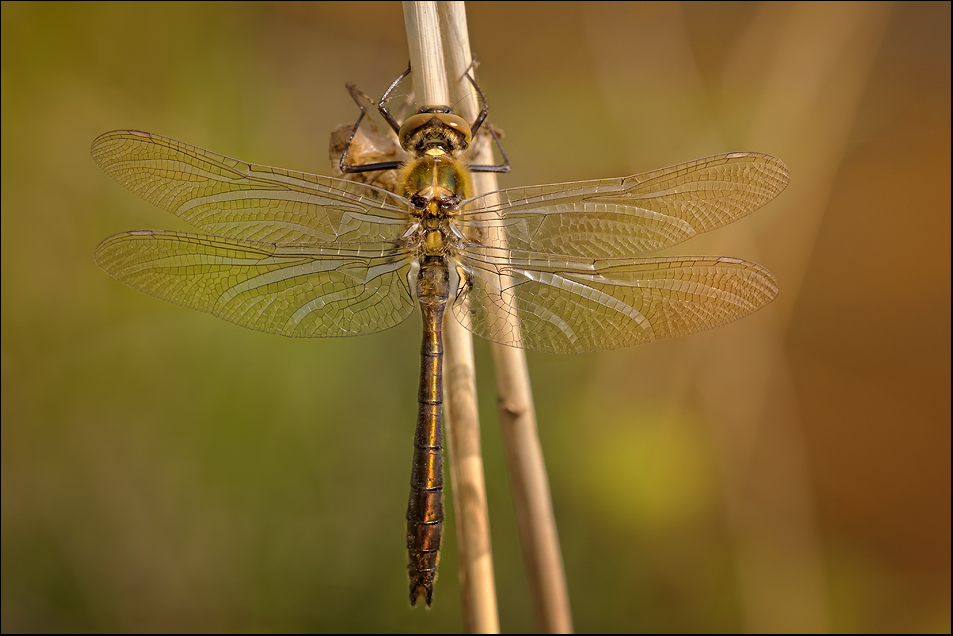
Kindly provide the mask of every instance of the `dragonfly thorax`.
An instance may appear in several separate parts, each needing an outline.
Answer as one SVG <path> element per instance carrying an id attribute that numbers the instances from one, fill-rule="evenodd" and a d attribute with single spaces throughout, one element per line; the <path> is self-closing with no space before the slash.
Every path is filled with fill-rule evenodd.
<path id="1" fill-rule="evenodd" d="M 458 206 L 460 201 L 469 197 L 469 173 L 466 167 L 450 154 L 439 150 L 425 153 L 404 165 L 400 174 L 401 194 L 411 201 L 417 215 L 423 218 L 432 217 L 447 217 Z"/>

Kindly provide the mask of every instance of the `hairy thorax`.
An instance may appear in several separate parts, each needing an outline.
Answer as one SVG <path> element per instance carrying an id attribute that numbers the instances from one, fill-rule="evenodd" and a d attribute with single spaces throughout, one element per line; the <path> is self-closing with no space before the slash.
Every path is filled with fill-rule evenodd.
<path id="1" fill-rule="evenodd" d="M 417 249 L 419 256 L 434 256 L 447 257 L 459 246 L 464 237 L 452 225 L 452 220 L 461 202 L 469 196 L 469 174 L 467 168 L 449 152 L 439 147 L 433 147 L 404 165 L 400 173 L 401 194 L 411 201 L 413 207 L 412 212 L 415 222 L 408 239 Z"/>

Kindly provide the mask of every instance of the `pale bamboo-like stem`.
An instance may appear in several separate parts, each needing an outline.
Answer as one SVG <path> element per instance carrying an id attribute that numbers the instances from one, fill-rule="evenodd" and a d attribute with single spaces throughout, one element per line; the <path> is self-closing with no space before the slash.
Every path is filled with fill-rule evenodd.
<path id="1" fill-rule="evenodd" d="M 499 396 L 498 405 L 511 479 L 525 565 L 530 583 L 538 627 L 542 633 L 571 633 L 573 629 L 568 593 L 544 460 L 538 434 L 525 355 L 522 350 L 495 344 L 491 346 Z"/>
<path id="2" fill-rule="evenodd" d="M 418 105 L 445 105 L 449 103 L 449 93 L 436 2 L 428 1 L 410 2 L 403 2 L 404 18 L 412 71 L 412 80 Z"/>
<path id="3" fill-rule="evenodd" d="M 519 528 L 522 549 L 538 627 L 542 633 L 568 633 L 573 630 L 567 589 L 546 470 L 537 431 L 533 400 L 524 350 L 491 343 L 498 395 L 498 405 Z M 472 122 L 479 110 L 477 97 L 465 75 L 472 64 L 464 2 L 438 2 L 439 19 L 443 36 L 452 97 L 457 112 Z M 467 156 L 470 163 L 488 165 L 494 163 L 489 135 L 480 134 Z M 472 175 L 474 194 L 483 194 L 498 190 L 496 175 L 492 173 L 477 173 Z M 509 320 L 512 333 L 519 333 L 520 326 L 513 311 L 499 318 Z M 494 244 L 503 245 L 506 238 L 499 232 L 491 238 Z M 466 331 L 452 320 L 457 331 Z"/>
<path id="4" fill-rule="evenodd" d="M 445 400 L 445 423 L 456 527 L 465 631 L 469 633 L 499 633 L 499 625 L 493 571 L 486 492 L 481 449 L 475 378 L 475 369 L 471 335 L 452 318 L 447 317 L 444 324 Z M 415 94 L 419 105 L 445 105 L 450 103 L 441 26 L 436 2 L 403 2 L 404 14 L 410 52 Z"/>

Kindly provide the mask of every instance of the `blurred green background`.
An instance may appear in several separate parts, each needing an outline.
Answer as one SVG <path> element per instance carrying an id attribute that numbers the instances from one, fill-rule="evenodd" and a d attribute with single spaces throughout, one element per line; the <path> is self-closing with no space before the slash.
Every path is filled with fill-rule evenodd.
<path id="1" fill-rule="evenodd" d="M 761 262 L 777 275 L 782 293 L 768 309 L 723 329 L 633 349 L 580 356 L 528 355 L 577 631 L 950 631 L 950 3 L 796 4 L 718 2 L 673 4 L 571 3 L 473 3 L 468 6 L 471 39 L 494 124 L 503 129 L 514 170 L 502 187 L 626 175 L 728 150 L 755 150 L 779 156 L 791 167 L 792 184 L 776 201 L 742 222 L 678 247 L 676 253 L 723 253 Z M 97 134 L 119 128 L 144 129 L 257 163 L 329 175 L 327 133 L 356 117 L 346 80 L 377 96 L 407 63 L 400 3 L 2 3 L 2 627 L 7 631 L 457 631 L 462 627 L 453 526 L 449 527 L 432 611 L 408 608 L 403 520 L 408 488 L 419 344 L 417 317 L 386 333 L 354 339 L 297 341 L 256 333 L 137 293 L 100 272 L 91 259 L 97 242 L 119 231 L 142 228 L 187 229 L 179 220 L 137 199 L 98 170 L 87 152 Z M 476 342 L 496 580 L 503 631 L 534 630 L 494 406 L 495 393 L 487 344 Z"/>

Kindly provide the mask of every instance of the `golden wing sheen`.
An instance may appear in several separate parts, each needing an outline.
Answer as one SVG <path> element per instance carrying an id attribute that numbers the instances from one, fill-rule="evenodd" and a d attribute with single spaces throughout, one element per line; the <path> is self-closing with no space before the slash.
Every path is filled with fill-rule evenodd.
<path id="1" fill-rule="evenodd" d="M 365 245 L 353 250 L 344 245 L 339 247 L 285 246 L 205 235 L 165 231 L 139 230 L 113 236 L 101 243 L 95 253 L 96 262 L 112 276 L 134 288 L 167 301 L 203 311 L 251 329 L 293 337 L 331 337 L 369 334 L 396 326 L 413 312 L 414 303 L 407 286 L 408 258 L 385 252 L 369 255 Z"/>
<path id="2" fill-rule="evenodd" d="M 776 196 L 788 183 L 787 168 L 776 158 L 756 153 L 728 153 L 624 178 L 508 189 L 464 201 L 451 221 L 471 241 L 450 257 L 464 274 L 452 312 L 473 333 L 506 345 L 558 353 L 618 348 L 715 327 L 752 313 L 777 296 L 776 280 L 764 267 L 729 257 L 639 257 L 740 219 Z M 413 301 L 406 277 L 416 256 L 399 241 L 412 223 L 410 202 L 401 196 L 363 184 L 243 162 L 140 130 L 105 133 L 93 143 L 92 156 L 120 184 L 211 235 L 153 231 L 130 232 L 109 238 L 98 247 L 95 260 L 109 273 L 133 287 L 162 298 L 211 313 L 250 328 L 299 338 L 367 334 L 394 326 L 413 312 Z"/>
<path id="3" fill-rule="evenodd" d="M 252 329 L 296 337 L 323 337 L 368 334 L 395 326 L 413 312 L 414 303 L 406 282 L 413 255 L 396 241 L 410 224 L 406 199 L 362 184 L 237 161 L 178 141 L 139 131 L 116 131 L 99 136 L 92 145 L 92 157 L 109 175 L 144 199 L 213 234 L 206 235 L 142 229 L 110 237 L 98 246 L 94 259 L 105 271 L 132 287 L 168 301 L 207 312 Z"/>
<path id="4" fill-rule="evenodd" d="M 151 133 L 130 130 L 106 133 L 93 141 L 91 152 L 93 160 L 117 182 L 147 201 L 181 218 L 196 228 L 217 236 L 275 243 L 347 243 L 393 241 L 399 238 L 408 225 L 409 200 L 384 190 L 343 180 L 253 164 L 226 157 L 197 147 Z"/>
<path id="5" fill-rule="evenodd" d="M 790 181 L 786 166 L 777 158 L 758 153 L 726 153 L 630 177 L 509 189 L 463 201 L 457 224 L 468 236 L 478 236 L 480 245 L 469 245 L 459 262 L 470 275 L 452 308 L 457 319 L 477 335 L 502 344 L 554 353 L 572 353 L 620 348 L 719 326 L 750 314 L 774 299 L 778 291 L 775 277 L 762 266 L 735 258 L 700 256 L 638 258 L 642 254 L 666 248 L 741 218 L 776 197 Z"/>
<path id="6" fill-rule="evenodd" d="M 457 319 L 473 333 L 500 344 L 553 353 L 577 353 L 620 348 L 664 338 L 675 337 L 722 325 L 750 314 L 770 302 L 779 291 L 773 275 L 760 265 L 729 257 L 695 256 L 595 260 L 569 257 L 541 257 L 537 254 L 503 255 L 496 247 L 468 251 L 462 265 L 470 271 L 469 285 L 460 292 L 452 308 Z"/>
<path id="7" fill-rule="evenodd" d="M 475 197 L 463 202 L 456 223 L 466 233 L 478 233 L 497 228 L 502 229 L 502 237 L 488 237 L 482 242 L 489 246 L 543 253 L 594 258 L 630 258 L 673 246 L 698 234 L 716 229 L 744 217 L 776 197 L 789 183 L 789 174 L 783 162 L 771 156 L 758 153 L 737 152 L 708 157 L 629 177 L 514 188 Z"/>

